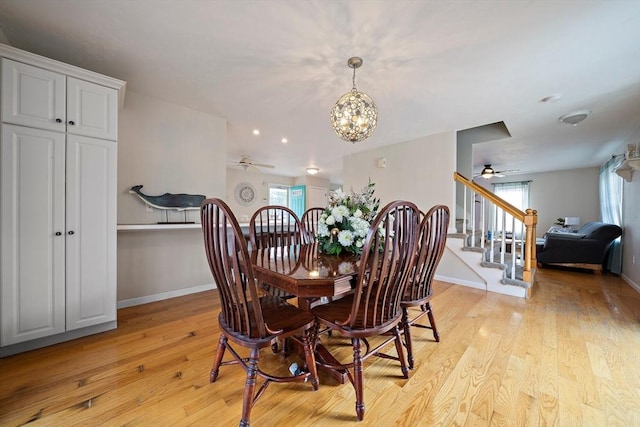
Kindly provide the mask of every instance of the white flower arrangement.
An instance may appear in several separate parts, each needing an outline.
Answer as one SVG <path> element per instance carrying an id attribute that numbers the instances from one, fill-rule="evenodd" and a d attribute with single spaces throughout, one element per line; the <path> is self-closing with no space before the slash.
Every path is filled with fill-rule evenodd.
<path id="1" fill-rule="evenodd" d="M 320 251 L 324 253 L 338 255 L 343 252 L 361 253 L 364 243 L 372 221 L 377 213 L 380 200 L 373 197 L 375 183 L 369 181 L 366 187 L 359 193 L 346 194 L 339 189 L 329 194 L 329 205 L 320 216 L 317 235 Z"/>

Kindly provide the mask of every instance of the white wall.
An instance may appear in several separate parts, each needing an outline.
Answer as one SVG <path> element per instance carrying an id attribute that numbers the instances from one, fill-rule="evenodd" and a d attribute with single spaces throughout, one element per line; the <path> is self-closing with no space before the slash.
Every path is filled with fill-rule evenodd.
<path id="1" fill-rule="evenodd" d="M 623 257 L 622 276 L 624 280 L 631 284 L 640 292 L 640 171 L 634 171 L 631 182 L 624 182 L 623 195 Z M 626 152 L 627 144 L 640 145 L 640 127 L 620 147 L 618 153 Z"/>
<path id="2" fill-rule="evenodd" d="M 202 194 L 208 197 L 224 197 L 226 192 L 226 120 L 139 94 L 129 90 L 119 120 L 118 163 L 118 224 L 154 223 L 165 220 L 162 211 L 146 212 L 145 206 L 138 197 L 128 193 L 131 185 L 144 184 L 143 192 L 147 194 L 179 193 Z M 201 230 L 187 230 L 123 231 L 118 232 L 118 301 L 134 299 L 213 283 L 204 253 Z M 188 219 L 199 222 L 198 211 L 191 211 Z M 174 212 L 169 220 L 180 220 L 181 216 Z"/>
<path id="3" fill-rule="evenodd" d="M 224 199 L 236 216 L 239 223 L 244 223 L 248 222 L 251 216 L 258 208 L 268 205 L 269 196 L 269 192 L 268 188 L 269 184 L 280 184 L 290 186 L 294 186 L 294 178 L 272 175 L 250 170 L 245 171 L 241 169 L 233 168 L 227 168 L 227 185 Z M 243 206 L 237 203 L 234 196 L 234 191 L 237 185 L 242 182 L 247 182 L 254 186 L 257 193 L 255 201 L 249 206 Z"/>
<path id="4" fill-rule="evenodd" d="M 455 182 L 452 175 L 456 168 L 456 132 L 450 131 L 417 139 L 412 141 L 374 149 L 344 157 L 343 165 L 344 191 L 359 190 L 367 184 L 369 178 L 376 183 L 375 194 L 381 201 L 381 206 L 394 200 L 402 199 L 414 202 L 421 210 L 425 211 L 435 204 L 443 204 L 449 207 L 451 214 L 450 227 L 454 226 L 453 218 L 455 210 Z M 438 279 L 454 281 L 460 283 L 467 281 L 477 281 L 478 276 L 455 256 L 446 249 L 436 272 Z M 386 159 L 386 168 L 377 168 L 377 160 L 382 157 Z"/>
<path id="5" fill-rule="evenodd" d="M 0 43 L 8 45 L 11 45 L 5 35 L 1 28 L 0 29 Z"/>
<path id="6" fill-rule="evenodd" d="M 557 218 L 571 216 L 580 217 L 581 224 L 591 221 L 601 221 L 599 197 L 599 168 L 583 168 L 570 170 L 530 174 L 522 174 L 506 176 L 502 178 L 492 178 L 488 180 L 480 178 L 475 179 L 476 182 L 493 191 L 491 183 L 530 181 L 530 208 L 537 210 L 538 217 L 537 236 L 540 237 L 553 225 Z"/>
<path id="7" fill-rule="evenodd" d="M 343 164 L 344 191 L 359 191 L 367 184 L 369 177 L 376 184 L 375 195 L 381 199 L 381 206 L 394 200 L 402 199 L 411 201 L 424 211 L 436 204 L 444 204 L 448 206 L 453 216 L 455 199 L 455 188 L 452 174 L 456 169 L 456 132 L 450 131 L 380 148 L 376 148 L 344 157 Z M 386 158 L 386 168 L 377 168 L 377 158 Z"/>

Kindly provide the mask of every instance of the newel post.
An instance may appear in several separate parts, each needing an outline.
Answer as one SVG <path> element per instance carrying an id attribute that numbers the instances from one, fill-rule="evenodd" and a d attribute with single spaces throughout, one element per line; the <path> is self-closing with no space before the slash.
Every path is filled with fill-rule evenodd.
<path id="1" fill-rule="evenodd" d="M 536 237 L 537 215 L 537 211 L 529 208 L 525 210 L 524 222 L 526 229 L 526 239 L 525 262 L 523 274 L 523 280 L 530 282 L 532 278 L 531 269 L 532 271 L 532 264 L 535 266 L 537 262 L 536 255 Z"/>

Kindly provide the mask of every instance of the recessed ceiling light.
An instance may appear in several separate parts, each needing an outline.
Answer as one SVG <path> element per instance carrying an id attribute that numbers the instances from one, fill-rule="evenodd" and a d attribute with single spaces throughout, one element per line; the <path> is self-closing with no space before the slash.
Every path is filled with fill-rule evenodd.
<path id="1" fill-rule="evenodd" d="M 287 138 L 282 138 L 281 141 L 282 143 L 286 144 L 288 142 Z"/>
<path id="2" fill-rule="evenodd" d="M 560 94 L 556 94 L 554 95 L 548 96 L 541 99 L 541 102 L 548 103 L 553 103 L 558 101 L 562 99 L 562 95 Z"/>
<path id="3" fill-rule="evenodd" d="M 582 111 L 577 111 L 558 117 L 561 122 L 575 126 L 584 120 L 591 115 L 591 111 L 587 110 L 580 110 Z"/>
<path id="4" fill-rule="evenodd" d="M 253 132 L 254 135 L 259 135 L 260 133 L 261 132 L 257 129 L 254 129 Z"/>
<path id="5" fill-rule="evenodd" d="M 310 167 L 306 169 L 306 172 L 310 175 L 314 175 L 318 173 L 319 171 L 319 169 L 315 167 Z"/>

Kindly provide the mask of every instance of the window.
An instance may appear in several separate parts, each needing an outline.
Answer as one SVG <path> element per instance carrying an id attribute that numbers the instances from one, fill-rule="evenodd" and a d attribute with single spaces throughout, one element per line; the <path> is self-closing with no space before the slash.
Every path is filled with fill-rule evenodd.
<path id="1" fill-rule="evenodd" d="M 289 187 L 285 185 L 275 184 L 269 184 L 269 205 L 277 205 L 282 206 L 289 207 L 288 195 L 288 191 Z"/>
<path id="2" fill-rule="evenodd" d="M 523 211 L 529 207 L 529 185 L 530 181 L 526 181 L 522 182 L 502 183 L 493 184 L 493 191 L 496 195 L 519 209 Z M 504 229 L 508 234 L 513 231 L 513 224 L 512 215 L 506 214 L 504 228 L 502 223 L 503 219 L 502 213 L 499 213 L 495 219 L 496 229 L 500 230 Z M 518 235 L 522 233 L 522 225 L 517 221 L 515 233 Z M 518 239 L 520 236 L 516 236 Z"/>
<path id="3" fill-rule="evenodd" d="M 493 184 L 495 194 L 509 203 L 523 211 L 529 207 L 529 180 L 524 182 L 500 183 Z"/>

